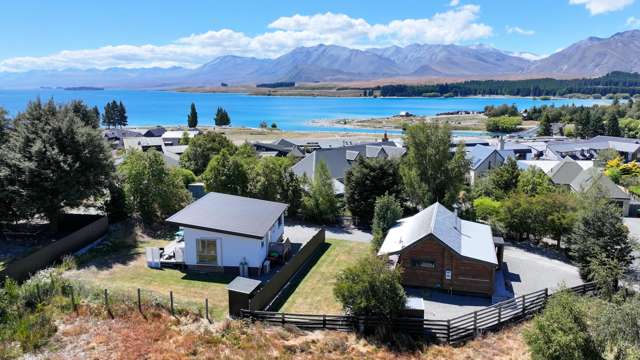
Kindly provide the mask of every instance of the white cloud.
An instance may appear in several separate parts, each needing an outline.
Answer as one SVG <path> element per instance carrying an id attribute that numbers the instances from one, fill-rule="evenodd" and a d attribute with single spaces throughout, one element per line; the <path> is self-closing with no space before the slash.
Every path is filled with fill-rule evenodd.
<path id="1" fill-rule="evenodd" d="M 492 27 L 477 21 L 481 7 L 474 5 L 463 5 L 447 11 L 434 14 L 431 18 L 408 19 L 394 20 L 388 23 L 371 24 L 362 18 L 353 18 L 343 14 L 328 13 L 309 15 L 296 15 L 279 18 L 269 24 L 267 32 L 253 36 L 229 29 L 214 30 L 184 37 L 163 45 L 111 45 L 93 49 L 61 51 L 47 56 L 37 57 L 26 56 L 0 60 L 0 71 L 25 71 L 38 69 L 95 68 L 123 67 L 127 68 L 184 66 L 192 68 L 223 55 L 236 55 L 262 57 L 276 57 L 300 46 L 311 46 L 319 44 L 330 44 L 360 48 L 396 45 L 404 46 L 413 43 L 458 43 L 485 38 L 492 35 Z"/>
<path id="2" fill-rule="evenodd" d="M 604 13 L 609 12 L 620 10 L 632 4 L 635 0 L 569 0 L 569 3 L 573 5 L 584 5 L 591 15 L 596 15 Z"/>
<path id="3" fill-rule="evenodd" d="M 460 4 L 460 0 L 451 0 L 449 4 L 449 6 L 454 7 L 459 5 Z"/>
<path id="4" fill-rule="evenodd" d="M 517 34 L 530 36 L 535 34 L 535 31 L 533 30 L 528 30 L 521 28 L 517 26 L 506 26 L 506 29 L 508 33 L 515 33 Z"/>
<path id="5" fill-rule="evenodd" d="M 632 16 L 628 18 L 626 22 L 626 25 L 630 27 L 640 27 L 640 19 L 637 18 L 633 16 Z"/>

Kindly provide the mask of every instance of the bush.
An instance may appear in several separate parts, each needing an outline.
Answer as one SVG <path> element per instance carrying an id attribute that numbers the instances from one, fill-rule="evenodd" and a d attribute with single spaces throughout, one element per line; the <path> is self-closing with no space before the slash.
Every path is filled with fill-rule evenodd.
<path id="1" fill-rule="evenodd" d="M 522 123 L 522 120 L 520 116 L 502 116 L 498 117 L 491 117 L 487 119 L 486 126 L 486 130 L 490 132 L 494 132 L 509 133 L 517 131 Z"/>
<path id="2" fill-rule="evenodd" d="M 397 269 L 390 269 L 384 260 L 374 256 L 367 256 L 362 258 L 355 264 L 347 268 L 338 274 L 334 288 L 334 294 L 336 298 L 342 305 L 346 313 L 358 316 L 379 316 L 390 319 L 399 315 L 405 307 L 406 296 L 401 283 L 401 272 Z"/>
<path id="3" fill-rule="evenodd" d="M 322 160 L 316 168 L 314 179 L 310 182 L 308 193 L 304 195 L 302 205 L 302 215 L 305 220 L 325 224 L 334 223 L 339 213 L 340 209 L 337 199 L 335 195 L 332 181 L 327 164 Z"/>
<path id="4" fill-rule="evenodd" d="M 501 207 L 501 203 L 488 197 L 479 197 L 473 201 L 473 206 L 475 210 L 476 218 L 480 220 L 486 221 L 491 223 L 499 216 Z"/>
<path id="5" fill-rule="evenodd" d="M 110 223 L 115 223 L 127 219 L 130 214 L 129 207 L 126 200 L 126 195 L 121 180 L 117 176 L 109 185 L 108 189 L 109 193 L 109 197 L 105 203 L 105 211 Z"/>
<path id="6" fill-rule="evenodd" d="M 601 358 L 589 334 L 583 312 L 580 307 L 580 300 L 576 295 L 563 291 L 551 297 L 544 312 L 533 320 L 532 328 L 525 330 L 524 337 L 534 360 L 572 360 L 597 359 Z"/>
<path id="7" fill-rule="evenodd" d="M 171 171 L 175 173 L 181 179 L 183 184 L 184 184 L 185 188 L 188 188 L 188 185 L 193 183 L 197 181 L 197 179 L 195 175 L 191 170 L 179 167 L 175 168 L 172 168 Z"/>

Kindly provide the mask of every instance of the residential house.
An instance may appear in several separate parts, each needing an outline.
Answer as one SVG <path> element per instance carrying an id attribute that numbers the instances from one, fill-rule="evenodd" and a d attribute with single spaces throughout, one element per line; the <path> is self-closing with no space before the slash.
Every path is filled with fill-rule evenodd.
<path id="1" fill-rule="evenodd" d="M 296 145 L 283 145 L 271 143 L 262 143 L 258 142 L 252 144 L 252 145 L 260 157 L 270 156 L 283 157 L 288 156 L 292 156 L 295 158 L 301 158 L 305 156 L 305 153 Z"/>
<path id="2" fill-rule="evenodd" d="M 550 169 L 547 174 L 553 183 L 557 185 L 561 185 L 569 187 L 571 183 L 578 175 L 584 171 L 584 169 L 576 161 L 571 158 L 567 156 Z"/>
<path id="3" fill-rule="evenodd" d="M 180 155 L 185 151 L 188 146 L 181 145 L 173 146 L 166 146 L 161 137 L 137 137 L 133 138 L 125 138 L 123 141 L 125 150 L 135 150 L 146 151 L 153 149 L 161 153 L 167 165 L 172 167 L 179 166 Z"/>
<path id="4" fill-rule="evenodd" d="M 576 160 L 594 160 L 597 156 L 598 152 L 605 149 L 614 149 L 623 157 L 624 161 L 628 162 L 633 160 L 637 160 L 640 152 L 640 139 L 635 139 L 618 137 L 604 136 L 597 136 L 588 140 L 566 141 L 548 142 L 544 154 L 545 159 L 558 160 L 568 156 Z"/>
<path id="5" fill-rule="evenodd" d="M 127 138 L 136 137 L 140 137 L 143 135 L 138 132 L 125 129 L 119 129 L 113 128 L 115 129 L 104 129 L 103 134 L 104 138 L 110 143 L 113 148 L 120 148 L 124 146 L 123 138 Z"/>
<path id="6" fill-rule="evenodd" d="M 281 203 L 212 192 L 200 198 L 166 220 L 168 223 L 180 226 L 183 231 L 183 241 L 178 250 L 187 268 L 200 270 L 223 271 L 227 273 L 255 276 L 260 273 L 267 258 L 270 244 L 282 241 L 284 230 L 284 213 L 289 205 Z M 242 273 L 248 270 L 248 274 Z"/>
<path id="7" fill-rule="evenodd" d="M 623 216 L 629 216 L 629 207 L 631 196 L 623 190 L 623 188 L 617 185 L 608 177 L 594 168 L 591 168 L 583 171 L 571 181 L 570 186 L 571 190 L 577 192 L 582 192 L 587 191 L 597 184 L 608 194 L 610 200 L 621 208 Z"/>
<path id="8" fill-rule="evenodd" d="M 158 126 L 157 127 L 146 130 L 143 134 L 144 137 L 161 137 L 166 131 L 166 129 L 164 127 Z"/>
<path id="9" fill-rule="evenodd" d="M 536 167 L 540 169 L 547 174 L 556 166 L 563 160 L 517 160 L 518 166 L 521 170 L 525 170 L 531 167 Z M 581 160 L 575 161 L 581 168 L 583 170 L 593 167 L 595 161 L 585 160 Z"/>
<path id="10" fill-rule="evenodd" d="M 334 183 L 334 190 L 338 196 L 344 193 L 344 179 L 346 172 L 353 164 L 359 158 L 399 159 L 405 154 L 406 149 L 394 146 L 395 144 L 388 142 L 378 143 L 355 145 L 345 147 L 326 149 L 319 149 L 314 151 L 306 156 L 291 168 L 294 174 L 312 179 L 315 177 L 315 171 L 322 160 L 327 166 Z"/>
<path id="11" fill-rule="evenodd" d="M 390 229 L 378 252 L 378 256 L 387 256 L 392 266 L 402 268 L 402 285 L 410 287 L 436 288 L 450 291 L 479 294 L 492 297 L 495 287 L 495 272 L 499 265 L 494 238 L 490 226 L 460 219 L 456 214 L 439 203 L 435 203 L 411 217 L 399 220 L 395 226 Z"/>
<path id="12" fill-rule="evenodd" d="M 467 149 L 467 156 L 471 163 L 470 170 L 468 177 L 469 182 L 472 186 L 477 179 L 487 174 L 491 170 L 502 165 L 508 157 L 515 157 L 513 151 L 509 150 L 499 150 L 495 148 L 481 145 L 477 145 Z"/>
<path id="13" fill-rule="evenodd" d="M 190 139 L 194 137 L 199 134 L 201 134 L 199 130 L 191 129 L 187 130 L 167 131 L 160 135 L 165 145 L 169 146 L 173 146 L 180 145 L 180 141 L 185 132 Z"/>

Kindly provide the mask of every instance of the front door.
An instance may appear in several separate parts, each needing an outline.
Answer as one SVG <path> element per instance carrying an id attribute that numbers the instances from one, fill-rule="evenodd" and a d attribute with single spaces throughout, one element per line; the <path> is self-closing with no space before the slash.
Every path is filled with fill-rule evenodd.
<path id="1" fill-rule="evenodd" d="M 217 240 L 211 239 L 197 239 L 197 258 L 198 264 L 218 266 L 219 262 L 218 261 L 219 250 L 218 247 Z"/>

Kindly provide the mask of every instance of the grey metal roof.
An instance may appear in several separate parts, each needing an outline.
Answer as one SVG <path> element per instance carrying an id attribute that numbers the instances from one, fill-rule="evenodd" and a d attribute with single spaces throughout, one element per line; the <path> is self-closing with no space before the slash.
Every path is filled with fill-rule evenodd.
<path id="1" fill-rule="evenodd" d="M 495 153 L 504 161 L 509 157 L 515 156 L 512 150 L 498 150 L 492 147 L 481 145 L 477 145 L 466 149 L 468 158 L 471 162 L 471 169 L 477 169 L 488 158 Z"/>
<path id="2" fill-rule="evenodd" d="M 287 204 L 226 194 L 211 192 L 186 207 L 166 220 L 167 222 L 181 226 L 251 237 L 260 239 L 264 237 L 269 230 L 288 206 Z"/>
<path id="3" fill-rule="evenodd" d="M 315 171 L 320 162 L 324 161 L 328 168 L 332 178 L 336 179 L 340 179 L 344 178 L 345 173 L 351 166 L 347 159 L 347 152 L 346 148 L 339 148 L 335 149 L 319 149 L 308 155 L 293 166 L 291 169 L 293 173 L 299 176 L 306 175 L 309 179 L 313 179 L 315 175 Z"/>
<path id="4" fill-rule="evenodd" d="M 231 282 L 226 286 L 228 290 L 245 294 L 250 294 L 254 291 L 261 285 L 261 281 L 244 277 L 238 276 Z"/>
<path id="5" fill-rule="evenodd" d="M 574 160 L 569 157 L 565 157 L 565 158 L 556 164 L 548 173 L 548 175 L 553 183 L 560 185 L 569 185 L 583 170 L 581 166 Z"/>
<path id="6" fill-rule="evenodd" d="M 591 168 L 583 171 L 571 182 L 570 187 L 577 192 L 583 192 L 589 190 L 595 182 L 599 183 L 608 193 L 610 198 L 623 200 L 630 199 L 630 195 L 625 192 L 609 178 L 595 169 Z"/>
<path id="7" fill-rule="evenodd" d="M 488 225 L 462 220 L 452 212 L 439 203 L 435 203 L 411 217 L 399 220 L 397 224 L 390 229 L 378 253 L 379 255 L 386 254 L 395 254 L 430 235 L 434 236 L 453 251 L 465 257 L 490 263 L 497 264 L 497 258 L 495 252 L 493 238 L 491 229 Z"/>

